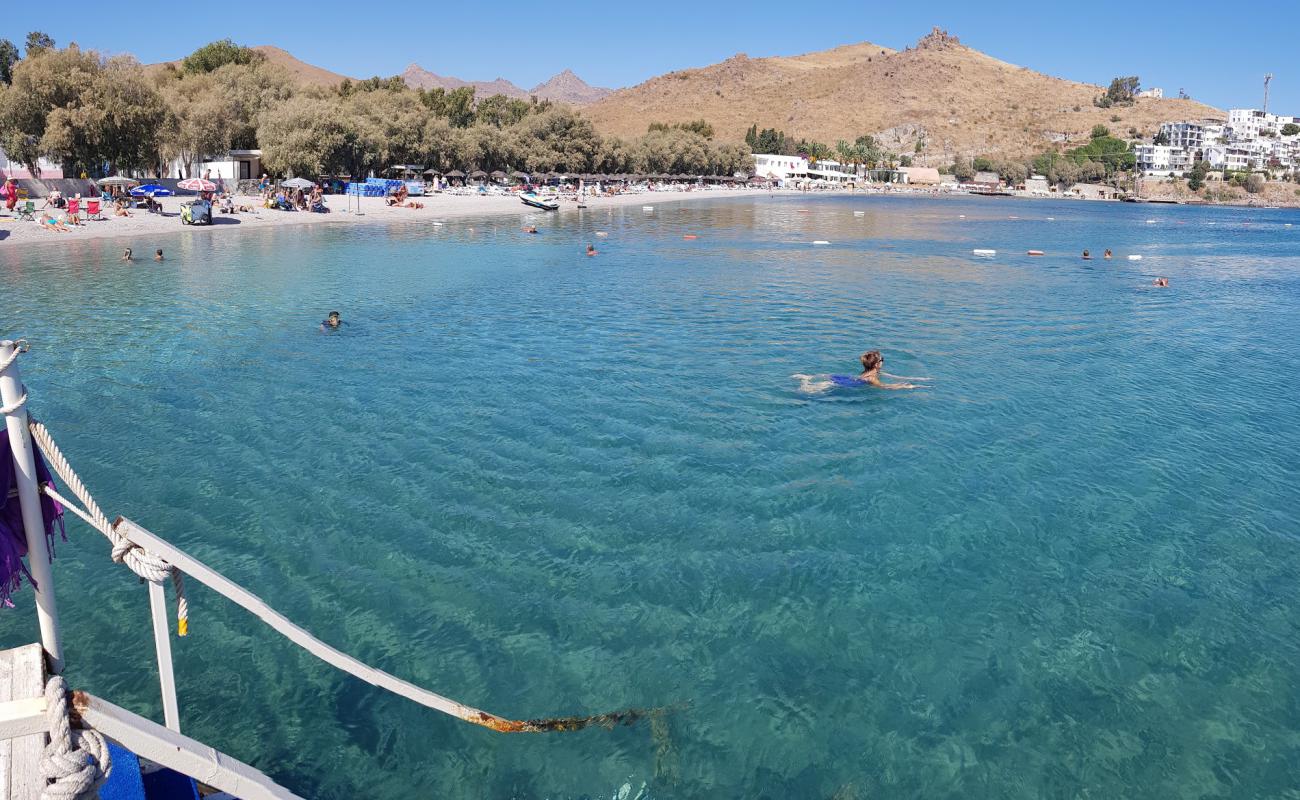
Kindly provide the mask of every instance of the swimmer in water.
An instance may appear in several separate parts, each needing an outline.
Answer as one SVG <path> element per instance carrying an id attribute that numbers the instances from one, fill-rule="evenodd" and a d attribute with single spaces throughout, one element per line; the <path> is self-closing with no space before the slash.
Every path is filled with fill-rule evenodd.
<path id="1" fill-rule="evenodd" d="M 1082 260 L 1092 260 L 1089 250 L 1085 249 L 1082 254 Z"/>
<path id="2" fill-rule="evenodd" d="M 1164 277 L 1157 277 L 1153 283 L 1154 287 L 1169 287 L 1169 282 L 1168 278 Z"/>
<path id="3" fill-rule="evenodd" d="M 929 388 L 924 385 L 909 383 L 887 383 L 881 380 L 882 376 L 905 381 L 920 380 L 928 380 L 928 378 L 912 378 L 893 375 L 883 372 L 884 357 L 877 349 L 861 354 L 860 360 L 863 371 L 857 376 L 833 374 L 819 377 L 801 374 L 792 376 L 801 380 L 800 392 L 809 393 L 820 393 L 836 387 L 849 388 L 867 386 L 893 390 L 920 389 Z"/>
<path id="4" fill-rule="evenodd" d="M 132 250 L 130 248 L 126 248 L 123 253 L 120 261 L 127 262 L 132 262 L 133 260 Z"/>
<path id="5" fill-rule="evenodd" d="M 157 249 L 155 253 L 154 259 L 156 262 L 160 262 L 164 261 L 163 249 Z"/>
<path id="6" fill-rule="evenodd" d="M 330 311 L 325 321 L 322 321 L 321 326 L 322 331 L 339 329 L 344 323 L 341 319 L 340 311 Z"/>
<path id="7" fill-rule="evenodd" d="M 599 254 L 592 244 L 588 244 L 586 250 L 586 256 L 593 256 Z"/>
<path id="8" fill-rule="evenodd" d="M 1111 249 L 1105 249 L 1103 257 L 1106 260 L 1111 260 L 1113 256 Z"/>
<path id="9" fill-rule="evenodd" d="M 531 234 L 535 234 L 539 232 L 535 225 L 528 225 L 523 227 L 523 232 Z"/>

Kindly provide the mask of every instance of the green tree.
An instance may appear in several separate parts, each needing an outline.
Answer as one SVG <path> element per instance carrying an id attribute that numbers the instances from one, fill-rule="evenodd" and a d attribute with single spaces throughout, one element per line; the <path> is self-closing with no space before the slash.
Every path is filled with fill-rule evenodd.
<path id="1" fill-rule="evenodd" d="M 1160 146 L 1168 146 L 1170 141 L 1169 137 L 1165 131 L 1160 131 L 1153 139 L 1153 144 Z"/>
<path id="2" fill-rule="evenodd" d="M 953 174 L 959 182 L 966 183 L 973 179 L 976 171 L 971 161 L 964 156 L 958 155 L 951 168 Z"/>
<path id="3" fill-rule="evenodd" d="M 0 39 L 0 84 L 8 85 L 12 83 L 13 68 L 20 59 L 18 48 L 13 42 L 7 39 Z"/>
<path id="4" fill-rule="evenodd" d="M 315 176 L 325 173 L 362 175 L 352 169 L 359 146 L 360 133 L 341 108 L 340 100 L 298 95 L 262 113 L 257 132 L 263 154 L 262 161 L 268 171 L 277 175 Z"/>
<path id="5" fill-rule="evenodd" d="M 208 73 L 228 64 L 247 65 L 264 59 L 263 55 L 249 48 L 238 45 L 228 38 L 204 45 L 182 60 L 181 71 L 188 74 Z"/>
<path id="6" fill-rule="evenodd" d="M 1188 182 L 1188 187 L 1194 192 L 1200 190 L 1204 184 L 1206 177 L 1210 170 L 1210 165 L 1205 160 L 1197 160 L 1193 166 Z"/>
<path id="7" fill-rule="evenodd" d="M 979 172 L 994 171 L 994 163 L 990 158 L 983 156 L 978 156 L 973 159 L 972 168 L 975 172 Z"/>
<path id="8" fill-rule="evenodd" d="M 1104 95 L 1112 104 L 1132 104 L 1140 87 L 1140 80 L 1138 76 L 1128 76 L 1126 77 L 1117 77 L 1112 80 Z"/>
<path id="9" fill-rule="evenodd" d="M 1266 184 L 1266 180 L 1264 176 L 1257 173 L 1253 173 L 1246 178 L 1245 185 L 1246 191 L 1252 194 L 1257 194 L 1263 191 Z"/>
<path id="10" fill-rule="evenodd" d="M 28 32 L 25 42 L 25 54 L 29 58 L 47 51 L 54 49 L 55 43 L 53 39 L 45 33 L 38 31 Z"/>
<path id="11" fill-rule="evenodd" d="M 1097 124 L 1091 129 L 1090 138 L 1094 140 L 1101 138 L 1110 136 L 1110 131 L 1104 124 Z"/>
<path id="12" fill-rule="evenodd" d="M 1293 123 L 1286 123 L 1281 129 L 1281 136 L 1292 136 L 1300 134 L 1300 125 Z"/>

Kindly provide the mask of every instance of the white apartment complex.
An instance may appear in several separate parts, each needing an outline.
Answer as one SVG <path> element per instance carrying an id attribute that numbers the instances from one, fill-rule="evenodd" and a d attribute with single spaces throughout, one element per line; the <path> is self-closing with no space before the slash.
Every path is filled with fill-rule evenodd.
<path id="1" fill-rule="evenodd" d="M 831 183 L 848 183 L 858 180 L 853 167 L 830 160 L 811 161 L 805 157 L 770 154 L 754 154 L 756 176 L 777 181 L 783 185 L 818 180 Z"/>
<path id="2" fill-rule="evenodd" d="M 1140 144 L 1135 147 L 1137 166 L 1144 174 L 1158 176 L 1180 175 L 1190 171 L 1197 161 L 1206 161 L 1214 170 L 1253 171 L 1300 171 L 1300 133 L 1282 134 L 1287 125 L 1300 125 L 1300 117 L 1271 114 L 1255 109 L 1231 109 L 1227 121 L 1211 119 L 1168 122 L 1162 124 L 1159 138 L 1163 144 Z"/>

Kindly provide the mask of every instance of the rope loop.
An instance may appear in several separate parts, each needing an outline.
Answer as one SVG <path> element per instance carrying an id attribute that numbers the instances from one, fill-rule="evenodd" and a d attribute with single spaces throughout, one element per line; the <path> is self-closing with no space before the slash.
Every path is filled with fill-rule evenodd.
<path id="1" fill-rule="evenodd" d="M 185 636 L 188 632 L 188 602 L 185 596 L 182 573 L 168 562 L 121 535 L 104 514 L 77 474 L 54 442 L 50 433 L 40 421 L 31 420 L 29 426 L 33 439 L 49 461 L 49 465 L 83 506 L 93 526 L 109 539 L 112 545 L 111 557 L 114 562 L 124 564 L 138 576 L 149 582 L 161 584 L 170 579 L 177 595 L 178 635 Z"/>
<path id="2" fill-rule="evenodd" d="M 80 798 L 97 798 L 98 791 L 111 773 L 111 760 L 105 740 L 98 732 L 91 730 L 72 730 L 68 715 L 68 688 L 64 676 L 54 675 L 47 681 L 45 689 L 49 742 L 44 749 L 39 766 L 42 776 L 51 783 L 42 791 L 41 800 L 76 800 Z"/>

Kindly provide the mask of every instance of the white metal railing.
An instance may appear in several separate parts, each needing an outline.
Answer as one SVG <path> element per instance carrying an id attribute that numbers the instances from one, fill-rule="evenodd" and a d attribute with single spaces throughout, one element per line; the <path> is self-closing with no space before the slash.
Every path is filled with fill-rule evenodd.
<path id="1" fill-rule="evenodd" d="M 499 732 L 532 732 L 571 731 L 594 725 L 606 727 L 632 723 L 643 717 L 665 713 L 666 709 L 630 709 L 595 715 L 516 720 L 485 712 L 423 688 L 363 662 L 326 643 L 272 608 L 255 594 L 130 520 L 120 517 L 110 524 L 42 425 L 29 420 L 16 360 L 25 349 L 20 342 L 0 341 L 0 410 L 5 417 L 18 474 L 18 487 L 39 618 L 42 642 L 51 675 L 60 674 L 64 665 L 50 561 L 38 495 L 44 493 L 113 541 L 115 560 L 122 560 L 147 579 L 166 727 L 180 741 L 180 723 L 162 578 L 170 574 L 179 594 L 182 585 L 179 572 L 192 577 L 243 608 L 301 648 L 346 673 L 432 709 Z M 138 722 L 156 724 L 90 697 L 91 716 L 109 725 L 102 733 L 116 739 L 114 732 L 135 726 L 118 741 L 131 748 L 132 737 L 142 735 Z M 81 505 L 49 486 L 38 486 L 33 445 L 33 429 L 50 466 Z M 180 634 L 185 635 L 184 597 L 177 597 Z M 153 759 L 200 779 L 202 777 L 162 759 Z M 147 733 L 157 739 L 160 734 L 150 729 Z M 96 709 L 110 709 L 96 717 Z"/>

